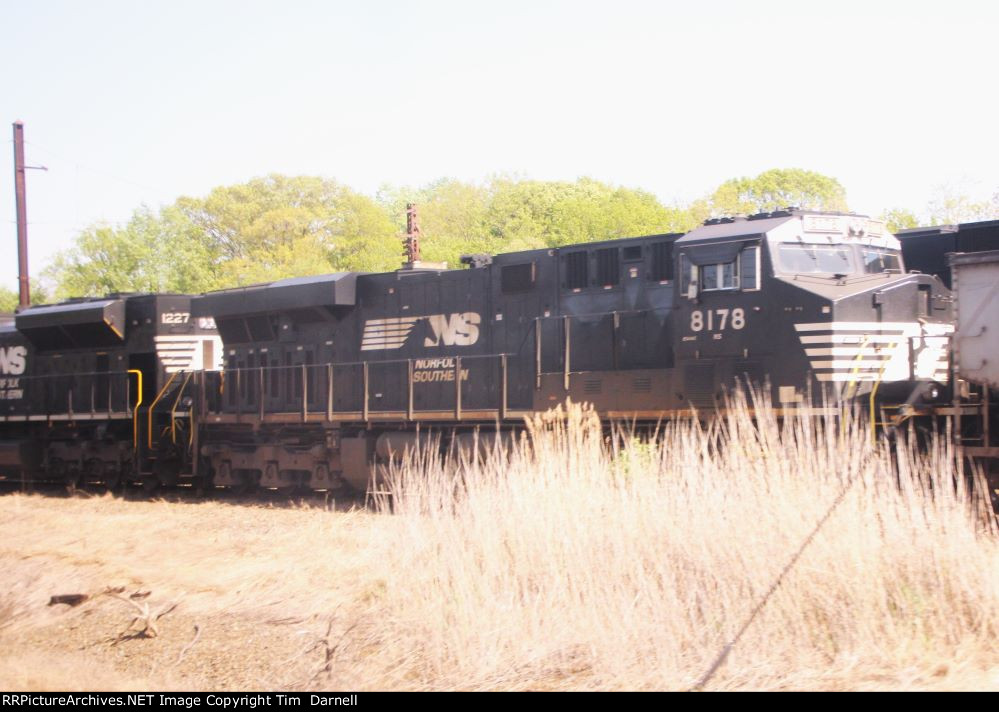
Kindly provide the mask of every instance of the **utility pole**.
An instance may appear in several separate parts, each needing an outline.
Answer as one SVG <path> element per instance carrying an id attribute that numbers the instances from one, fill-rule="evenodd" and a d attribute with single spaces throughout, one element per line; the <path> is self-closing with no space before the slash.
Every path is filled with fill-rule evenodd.
<path id="1" fill-rule="evenodd" d="M 30 291 L 27 244 L 27 227 L 25 177 L 26 169 L 49 170 L 44 166 L 26 166 L 24 160 L 23 122 L 16 120 L 13 125 L 14 160 L 15 166 L 15 193 L 18 248 L 19 288 L 19 308 L 25 308 L 30 306 Z"/>
<path id="2" fill-rule="evenodd" d="M 22 121 L 15 121 L 13 125 L 14 159 L 15 167 L 15 188 L 19 276 L 19 302 L 20 308 L 25 308 L 30 305 L 30 292 L 28 268 L 27 241 L 27 225 L 25 195 L 25 176 L 23 126 Z"/>

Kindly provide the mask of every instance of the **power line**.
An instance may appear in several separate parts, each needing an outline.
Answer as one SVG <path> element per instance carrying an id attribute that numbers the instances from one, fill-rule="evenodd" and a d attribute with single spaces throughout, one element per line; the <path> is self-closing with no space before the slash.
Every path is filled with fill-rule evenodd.
<path id="1" fill-rule="evenodd" d="M 161 187 L 150 186 L 105 170 L 94 168 L 89 165 L 65 156 L 56 151 L 36 143 L 25 140 L 25 144 L 42 150 L 52 155 L 53 157 L 71 164 L 78 169 L 82 169 L 93 174 L 103 176 L 122 183 L 148 191 L 159 193 L 170 192 Z"/>

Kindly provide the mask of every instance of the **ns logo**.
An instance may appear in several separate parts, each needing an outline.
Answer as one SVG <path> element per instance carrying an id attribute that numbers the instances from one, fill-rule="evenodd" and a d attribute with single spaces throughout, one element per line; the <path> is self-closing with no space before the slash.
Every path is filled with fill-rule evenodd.
<path id="1" fill-rule="evenodd" d="M 426 321 L 430 336 L 425 336 L 422 343 L 425 348 L 444 346 L 472 346 L 478 341 L 481 318 L 480 314 L 473 312 L 438 314 L 425 316 L 393 317 L 367 320 L 364 325 L 361 347 L 361 351 L 378 350 L 393 350 L 401 348 L 418 322 L 422 320 Z"/>
<path id="2" fill-rule="evenodd" d="M 0 348 L 0 374 L 7 375 L 20 375 L 25 372 L 27 351 L 24 346 L 11 346 L 13 347 Z"/>
<path id="3" fill-rule="evenodd" d="M 424 338 L 424 347 L 444 346 L 470 346 L 477 342 L 479 335 L 478 325 L 481 319 L 479 314 L 471 312 L 446 315 L 439 314 L 426 317 L 433 336 Z"/>

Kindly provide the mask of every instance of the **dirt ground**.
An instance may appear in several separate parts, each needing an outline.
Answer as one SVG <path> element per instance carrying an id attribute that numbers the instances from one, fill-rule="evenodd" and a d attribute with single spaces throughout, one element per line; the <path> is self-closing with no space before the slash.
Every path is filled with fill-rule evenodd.
<path id="1" fill-rule="evenodd" d="M 0 597 L 0 690 L 296 689 L 343 686 L 328 672 L 347 619 L 352 627 L 365 624 L 367 604 L 379 586 L 370 563 L 378 550 L 377 536 L 367 542 L 375 515 L 362 511 L 325 511 L 323 502 L 304 505 L 209 502 L 125 501 L 107 496 L 68 497 L 7 493 L 0 497 L 0 564 L 5 582 Z M 78 594 L 88 597 L 80 605 L 49 604 L 52 596 Z"/>

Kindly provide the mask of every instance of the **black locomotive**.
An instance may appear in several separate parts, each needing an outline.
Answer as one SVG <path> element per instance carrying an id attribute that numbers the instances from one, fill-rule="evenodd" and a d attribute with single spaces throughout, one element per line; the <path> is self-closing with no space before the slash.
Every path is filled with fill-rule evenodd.
<path id="1" fill-rule="evenodd" d="M 331 489 L 345 482 L 364 490 L 372 463 L 402 451 L 432 427 L 460 446 L 480 427 L 495 434 L 567 399 L 591 402 L 606 419 L 653 422 L 664 418 L 698 417 L 721 408 L 726 390 L 748 383 L 769 387 L 776 408 L 819 410 L 859 396 L 909 413 L 942 397 L 948 376 L 948 336 L 953 329 L 950 293 L 935 276 L 905 272 L 898 242 L 878 221 L 855 215 L 788 210 L 742 218 L 713 220 L 686 234 L 663 234 L 507 254 L 467 256 L 463 270 L 416 264 L 385 274 L 344 273 L 288 280 L 191 297 L 134 295 L 27 309 L 2 337 L 9 353 L 21 348 L 30 366 L 12 377 L 21 395 L 6 398 L 3 465 L 9 475 L 111 481 L 124 478 L 154 486 L 186 479 L 228 488 Z"/>
<path id="2" fill-rule="evenodd" d="M 29 307 L 0 328 L 0 470 L 9 479 L 39 479 L 63 482 L 70 486 L 98 482 L 114 487 L 123 482 L 175 483 L 190 458 L 188 453 L 192 430 L 192 415 L 181 384 L 189 383 L 196 369 L 219 369 L 223 349 L 212 319 L 192 318 L 190 295 L 113 294 L 105 298 L 71 300 L 57 305 Z"/>

